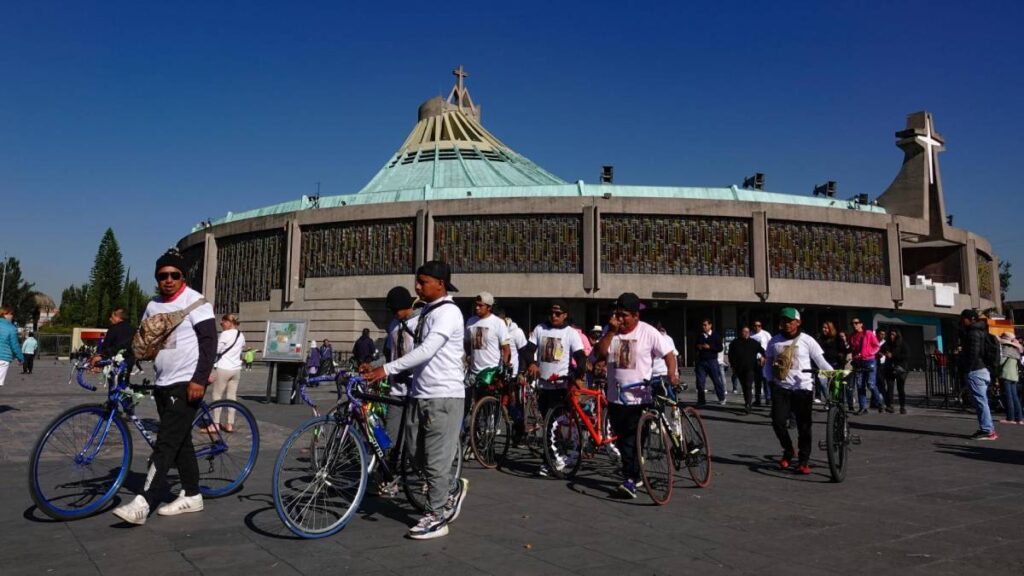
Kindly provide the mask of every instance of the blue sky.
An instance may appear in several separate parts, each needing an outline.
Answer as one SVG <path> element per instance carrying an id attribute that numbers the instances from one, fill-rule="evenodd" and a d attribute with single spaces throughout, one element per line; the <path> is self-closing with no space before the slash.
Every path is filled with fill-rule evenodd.
<path id="1" fill-rule="evenodd" d="M 1018 40 L 1022 3 L 905 2 L 779 3 L 506 3 L 371 3 L 173 2 L 0 2 L 0 198 L 4 204 L 0 251 L 20 258 L 25 276 L 57 299 L 66 285 L 85 281 L 102 232 L 113 226 L 129 266 L 148 277 L 155 258 L 202 219 L 297 198 L 320 187 L 324 195 L 358 192 L 413 128 L 419 103 L 451 89 L 451 68 L 463 63 L 487 128 L 515 149 L 564 179 L 595 181 L 601 164 L 614 164 L 617 184 L 738 185 L 746 174 L 764 171 L 770 191 L 809 194 L 814 184 L 836 179 L 840 196 L 879 195 L 897 174 L 902 158 L 893 136 L 911 112 L 928 109 L 948 144 L 941 161 L 948 211 L 957 224 L 988 236 L 1000 257 L 1018 265 L 1011 297 L 1024 299 L 1024 270 L 1016 227 L 1023 207 L 1016 173 L 1024 132 L 1020 103 L 1024 82 L 1024 53 Z"/>

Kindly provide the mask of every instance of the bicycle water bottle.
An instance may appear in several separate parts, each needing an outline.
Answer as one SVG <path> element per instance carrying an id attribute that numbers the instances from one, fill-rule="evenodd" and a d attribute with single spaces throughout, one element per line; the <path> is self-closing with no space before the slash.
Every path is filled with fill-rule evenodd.
<path id="1" fill-rule="evenodd" d="M 383 424 L 377 416 L 371 412 L 369 415 L 369 422 L 375 438 L 381 449 L 386 450 L 390 448 L 392 443 Z"/>

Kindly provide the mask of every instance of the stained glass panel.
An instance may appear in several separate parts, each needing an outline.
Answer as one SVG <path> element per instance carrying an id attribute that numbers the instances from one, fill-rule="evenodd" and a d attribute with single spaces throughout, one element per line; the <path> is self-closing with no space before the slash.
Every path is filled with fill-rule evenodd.
<path id="1" fill-rule="evenodd" d="M 271 290 L 282 288 L 285 254 L 285 234 L 283 230 L 276 229 L 231 236 L 217 239 L 217 263 L 215 311 L 219 314 L 233 312 L 238 312 L 239 302 L 260 302 L 269 300 Z"/>
<path id="2" fill-rule="evenodd" d="M 578 215 L 552 215 L 465 217 L 437 218 L 434 225 L 434 258 L 448 262 L 455 273 L 581 273 L 582 217 Z"/>
<path id="3" fill-rule="evenodd" d="M 889 283 L 887 261 L 885 232 L 881 230 L 820 224 L 785 221 L 770 221 L 768 228 L 768 241 L 770 272 L 771 277 L 789 279 L 842 282 L 884 285 Z"/>
<path id="4" fill-rule="evenodd" d="M 750 222 L 746 219 L 648 215 L 622 215 L 602 214 L 601 219 L 601 269 L 603 273 L 702 275 L 725 276 L 751 276 Z"/>
<path id="5" fill-rule="evenodd" d="M 994 300 L 993 269 L 993 259 L 981 252 L 977 252 L 977 268 L 979 292 L 980 297 L 989 300 Z"/>
<path id="6" fill-rule="evenodd" d="M 412 274 L 414 265 L 415 233 L 415 219 L 403 220 L 363 222 L 345 222 L 302 227 L 300 281 L 304 286 L 306 278 L 334 277 L 366 275 Z"/>

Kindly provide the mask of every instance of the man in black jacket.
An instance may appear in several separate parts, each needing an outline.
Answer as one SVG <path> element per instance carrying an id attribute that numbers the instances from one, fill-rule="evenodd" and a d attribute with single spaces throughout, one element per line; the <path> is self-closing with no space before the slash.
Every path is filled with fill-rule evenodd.
<path id="1" fill-rule="evenodd" d="M 998 439 L 992 420 L 987 398 L 987 388 L 990 382 L 990 375 L 984 360 L 985 339 L 988 335 L 987 321 L 974 309 L 964 309 L 960 316 L 961 329 L 960 334 L 961 350 L 959 356 L 959 366 L 965 388 L 970 390 L 975 403 L 979 429 L 969 438 L 977 440 L 990 441 Z"/>
<path id="2" fill-rule="evenodd" d="M 109 319 L 111 325 L 97 349 L 91 360 L 91 365 L 102 359 L 110 359 L 122 351 L 127 368 L 124 377 L 126 381 L 130 382 L 131 373 L 135 363 L 132 351 L 132 341 L 135 330 L 125 319 L 125 311 L 121 308 L 116 308 L 111 313 Z"/>
<path id="3" fill-rule="evenodd" d="M 698 400 L 697 405 L 702 406 L 706 404 L 705 388 L 706 378 L 710 376 L 720 405 L 726 405 L 724 384 L 721 367 L 718 357 L 723 349 L 722 339 L 718 333 L 712 330 L 712 324 L 710 319 L 703 319 L 701 327 L 701 331 L 696 338 L 697 360 L 695 371 Z"/>
<path id="4" fill-rule="evenodd" d="M 746 414 L 750 414 L 752 405 L 751 394 L 756 372 L 760 369 L 759 359 L 765 355 L 765 350 L 758 341 L 750 337 L 750 328 L 745 326 L 741 329 L 741 336 L 730 343 L 728 355 L 730 366 L 736 376 L 740 381 L 743 390 L 745 410 Z"/>

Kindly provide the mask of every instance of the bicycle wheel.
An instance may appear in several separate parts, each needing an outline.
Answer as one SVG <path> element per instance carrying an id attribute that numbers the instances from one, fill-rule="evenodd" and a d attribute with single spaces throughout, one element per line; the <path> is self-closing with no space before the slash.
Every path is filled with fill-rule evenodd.
<path id="1" fill-rule="evenodd" d="M 365 494 L 368 481 L 367 458 L 364 444 L 355 427 L 333 416 L 329 415 L 310 419 L 298 427 L 283 444 L 275 463 L 273 477 L 273 495 L 275 507 L 283 523 L 295 534 L 304 538 L 321 538 L 337 533 L 354 517 Z M 320 440 L 315 443 L 311 440 L 315 435 Z M 317 450 L 311 450 L 311 446 L 320 446 Z"/>
<path id="2" fill-rule="evenodd" d="M 683 427 L 683 431 L 686 454 L 685 459 L 692 478 L 699 488 L 706 487 L 710 481 L 711 455 L 710 444 L 701 418 L 697 409 L 687 406 L 683 412 L 686 422 Z"/>
<path id="3" fill-rule="evenodd" d="M 849 445 L 849 423 L 845 412 L 837 406 L 833 405 L 828 412 L 826 427 L 826 449 L 832 482 L 839 483 L 845 479 Z"/>
<path id="4" fill-rule="evenodd" d="M 481 399 L 475 404 L 471 413 L 469 435 L 471 449 L 477 461 L 486 468 L 492 469 L 496 467 L 506 455 L 510 441 L 511 430 L 508 418 L 498 398 L 489 396 Z"/>
<path id="5" fill-rule="evenodd" d="M 71 408 L 56 417 L 39 438 L 31 454 L 28 471 L 31 496 L 38 509 L 52 518 L 62 520 L 80 518 L 97 512 L 116 494 L 129 472 L 132 454 L 132 437 L 119 415 L 110 416 L 105 407 L 84 405 Z"/>
<path id="6" fill-rule="evenodd" d="M 663 426 L 660 414 L 653 411 L 649 411 L 642 415 L 638 423 L 636 443 L 637 461 L 639 465 L 644 486 L 655 504 L 660 505 L 666 504 L 671 497 L 673 486 L 673 466 L 669 440 L 667 432 Z"/>
<path id="7" fill-rule="evenodd" d="M 582 451 L 584 439 L 583 429 L 572 406 L 566 405 L 558 405 L 547 413 L 545 420 L 544 428 L 545 434 L 544 459 L 550 474 L 558 478 L 570 478 L 576 474 L 582 462 Z"/>
<path id="8" fill-rule="evenodd" d="M 200 490 L 204 496 L 213 498 L 229 494 L 239 489 L 252 471 L 258 456 L 260 441 L 257 423 L 251 412 L 239 402 L 225 399 L 212 402 L 197 412 L 192 428 L 192 440 L 200 473 Z M 223 430 L 224 423 L 230 423 L 233 431 L 227 432 Z M 210 431 L 210 424 L 216 424 L 218 429 Z"/>
<path id="9" fill-rule="evenodd" d="M 420 513 L 426 513 L 428 508 L 429 492 L 429 485 L 423 463 L 416 461 L 407 452 L 403 457 L 401 474 L 404 492 L 411 505 Z M 449 493 L 453 493 L 459 489 L 459 481 L 461 474 L 463 462 L 464 447 L 461 442 L 453 458 L 450 474 L 451 479 Z"/>

